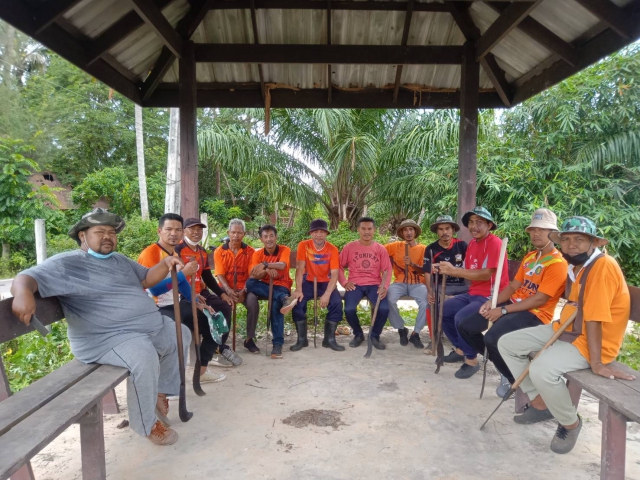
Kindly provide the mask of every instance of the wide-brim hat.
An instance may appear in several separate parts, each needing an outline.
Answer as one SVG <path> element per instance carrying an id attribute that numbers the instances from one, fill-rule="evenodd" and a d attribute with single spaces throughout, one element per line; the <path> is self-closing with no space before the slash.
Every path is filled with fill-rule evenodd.
<path id="1" fill-rule="evenodd" d="M 548 238 L 558 245 L 562 235 L 566 233 L 578 233 L 586 235 L 592 238 L 596 247 L 605 246 L 610 242 L 605 238 L 598 235 L 595 223 L 587 217 L 579 216 L 573 216 L 568 218 L 563 222 L 559 231 L 550 233 Z"/>
<path id="2" fill-rule="evenodd" d="M 319 230 L 323 230 L 327 232 L 328 235 L 330 232 L 328 228 L 328 225 L 326 221 L 322 219 L 316 219 L 312 221 L 311 220 L 308 232 L 309 234 L 314 231 Z"/>
<path id="3" fill-rule="evenodd" d="M 490 229 L 491 231 L 495 230 L 499 227 L 496 222 L 493 218 L 490 212 L 485 208 L 481 206 L 476 206 L 474 209 L 465 213 L 462 218 L 462 222 L 465 227 L 468 227 L 469 220 L 472 215 L 476 215 L 492 223 L 494 225 Z"/>
<path id="4" fill-rule="evenodd" d="M 401 223 L 397 229 L 396 234 L 398 237 L 404 240 L 402 233 L 401 233 L 403 229 L 407 227 L 413 227 L 416 233 L 416 238 L 420 236 L 422 232 L 422 230 L 418 223 L 411 219 L 406 219 Z"/>
<path id="5" fill-rule="evenodd" d="M 430 225 L 430 229 L 433 233 L 437 233 L 437 229 L 438 225 L 443 224 L 450 224 L 456 233 L 460 230 L 460 226 L 454 221 L 450 215 L 442 215 L 437 217 L 436 221 Z"/>
<path id="6" fill-rule="evenodd" d="M 530 228 L 538 228 L 547 229 L 551 230 L 558 231 L 557 222 L 557 216 L 551 210 L 544 208 L 540 208 L 533 213 L 531 221 L 529 225 L 525 230 L 527 233 Z"/>
<path id="7" fill-rule="evenodd" d="M 68 233 L 71 238 L 79 242 L 78 233 L 89 228 L 96 226 L 105 225 L 113 227 L 118 234 L 122 231 L 126 224 L 123 218 L 102 208 L 96 208 L 88 213 L 84 214 L 79 222 L 72 226 Z"/>

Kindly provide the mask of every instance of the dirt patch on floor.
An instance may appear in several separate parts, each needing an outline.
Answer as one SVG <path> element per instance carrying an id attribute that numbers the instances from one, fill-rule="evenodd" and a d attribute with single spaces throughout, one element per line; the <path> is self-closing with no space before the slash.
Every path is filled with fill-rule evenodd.
<path id="1" fill-rule="evenodd" d="M 341 413 L 333 410 L 324 410 L 310 409 L 297 412 L 282 420 L 283 423 L 298 428 L 302 428 L 311 425 L 322 427 L 332 427 L 336 431 L 340 425 L 347 425 L 341 421 Z"/>
<path id="2" fill-rule="evenodd" d="M 378 386 L 378 389 L 381 390 L 391 392 L 397 391 L 399 388 L 396 382 L 386 382 Z"/>

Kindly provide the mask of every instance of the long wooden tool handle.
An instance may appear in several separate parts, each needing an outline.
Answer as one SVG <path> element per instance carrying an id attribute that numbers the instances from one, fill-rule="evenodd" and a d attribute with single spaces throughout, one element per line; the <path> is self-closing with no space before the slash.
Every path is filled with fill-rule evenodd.
<path id="1" fill-rule="evenodd" d="M 504 266 L 506 253 L 509 240 L 506 236 L 502 241 L 501 249 L 500 250 L 498 266 L 496 271 L 494 284 L 492 293 L 491 304 L 492 309 L 497 307 L 497 302 L 500 289 L 500 285 Z M 493 322 L 489 320 L 488 329 L 492 328 Z"/>
<path id="2" fill-rule="evenodd" d="M 268 308 L 266 324 L 265 341 L 265 356 L 267 356 L 268 344 L 268 336 L 270 325 L 271 313 L 272 309 L 273 289 L 273 277 L 269 276 L 269 280 L 268 303 Z"/>
<path id="3" fill-rule="evenodd" d="M 374 310 L 371 321 L 371 329 L 369 334 L 371 337 L 371 332 L 372 332 L 375 321 L 375 320 L 381 299 L 379 293 L 377 296 L 376 306 L 375 304 Z M 386 282 L 388 271 L 384 271 L 382 275 L 382 278 L 380 286 L 384 286 Z"/>
<path id="4" fill-rule="evenodd" d="M 404 271 L 405 278 L 404 282 L 407 283 L 409 283 L 408 274 L 409 267 L 408 266 L 405 262 Z M 405 244 L 405 257 L 408 256 L 409 256 L 409 245 L 407 241 Z"/>
<path id="5" fill-rule="evenodd" d="M 186 401 L 185 376 L 185 362 L 183 346 L 182 328 L 178 291 L 178 284 L 176 267 L 175 266 L 171 268 L 172 288 L 176 331 L 180 380 L 179 399 L 179 414 L 181 421 L 186 422 L 192 418 L 193 414 L 187 410 Z"/>
<path id="6" fill-rule="evenodd" d="M 317 277 L 314 277 L 313 283 L 314 305 L 314 348 L 317 348 L 316 344 L 317 330 L 318 323 L 317 302 Z"/>
<path id="7" fill-rule="evenodd" d="M 236 303 L 234 300 L 233 304 L 232 317 L 232 330 L 233 328 L 232 337 L 233 351 L 236 352 Z M 234 294 L 236 293 L 237 285 L 237 266 L 234 266 L 234 273 L 233 286 Z"/>
<path id="8" fill-rule="evenodd" d="M 200 341 L 199 322 L 196 301 L 197 294 L 196 291 L 196 273 L 191 278 L 191 298 L 193 326 L 193 335 L 195 344 L 196 358 L 192 380 L 194 392 L 199 396 L 205 396 L 206 394 L 201 387 L 200 378 L 200 370 L 202 366 L 200 347 L 201 342 Z"/>

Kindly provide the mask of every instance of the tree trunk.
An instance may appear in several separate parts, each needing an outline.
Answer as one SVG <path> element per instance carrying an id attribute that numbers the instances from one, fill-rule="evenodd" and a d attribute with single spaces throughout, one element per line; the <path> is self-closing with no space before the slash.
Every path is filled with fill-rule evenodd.
<path id="1" fill-rule="evenodd" d="M 170 120 L 167 169 L 167 176 L 165 200 L 165 213 L 174 213 L 179 214 L 181 205 L 180 176 L 179 128 L 179 109 L 175 108 L 170 108 Z"/>
<path id="2" fill-rule="evenodd" d="M 147 187 L 144 154 L 143 130 L 142 107 L 136 104 L 135 107 L 135 121 L 136 143 L 137 157 L 138 177 L 140 201 L 141 215 L 144 220 L 149 220 L 149 210 L 147 192 Z"/>
<path id="3" fill-rule="evenodd" d="M 421 225 L 425 215 L 426 211 L 424 207 L 423 207 L 419 215 L 417 223 L 420 225 Z"/>
<path id="4" fill-rule="evenodd" d="M 8 243 L 2 243 L 2 259 L 7 261 L 10 260 L 10 244 Z"/>
<path id="5" fill-rule="evenodd" d="M 216 194 L 217 198 L 220 198 L 221 194 L 221 166 L 218 164 L 216 167 Z"/>
<path id="6" fill-rule="evenodd" d="M 4 63 L 0 64 L 0 68 L 2 68 L 2 83 L 8 88 L 10 88 L 12 83 L 12 73 L 11 69 L 15 62 L 17 55 L 16 48 L 17 50 L 16 32 L 15 28 L 7 23 L 3 23 L 5 34 L 1 41 L 0 46 L 3 52 L 3 59 Z"/>

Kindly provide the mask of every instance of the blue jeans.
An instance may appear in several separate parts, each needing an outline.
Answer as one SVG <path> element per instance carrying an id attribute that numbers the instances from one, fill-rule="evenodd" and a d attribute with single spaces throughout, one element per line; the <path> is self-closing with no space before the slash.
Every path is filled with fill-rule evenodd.
<path id="1" fill-rule="evenodd" d="M 307 304 L 309 301 L 313 301 L 313 282 L 303 280 L 302 285 L 303 299 L 296 304 L 292 311 L 293 320 L 296 322 L 301 321 L 306 321 L 307 309 Z M 331 293 L 328 306 L 327 305 L 328 312 L 326 317 L 326 321 L 336 322 L 336 323 L 341 321 L 343 316 L 342 307 L 342 299 L 337 289 L 334 289 Z M 317 295 L 318 299 L 325 293 L 329 282 L 317 282 Z"/>
<path id="2" fill-rule="evenodd" d="M 273 337 L 272 345 L 284 345 L 284 314 L 279 312 L 284 303 L 285 298 L 289 296 L 291 292 L 285 287 L 274 284 L 273 289 L 271 320 L 271 326 Z M 256 279 L 250 278 L 246 283 L 246 289 L 258 297 L 263 297 L 268 298 L 269 288 L 268 284 Z"/>
<path id="3" fill-rule="evenodd" d="M 366 297 L 374 306 L 378 298 L 377 291 L 379 286 L 375 285 L 367 286 L 362 286 L 356 285 L 355 290 L 345 292 L 344 300 L 345 304 L 345 315 L 347 320 L 353 331 L 354 335 L 362 335 L 363 333 L 357 314 L 357 307 L 362 298 Z M 379 338 L 388 316 L 389 310 L 389 306 L 386 297 L 380 301 L 376 318 L 370 334 L 375 338 Z M 370 313 L 373 315 L 373 311 Z"/>
<path id="4" fill-rule="evenodd" d="M 465 357 L 469 359 L 475 359 L 477 355 L 476 350 L 468 344 L 460 334 L 458 328 L 461 321 L 472 314 L 477 313 L 483 304 L 487 301 L 487 297 L 478 295 L 470 295 L 468 292 L 454 297 L 445 301 L 443 311 L 443 330 L 446 335 L 454 346 L 462 351 Z"/>

